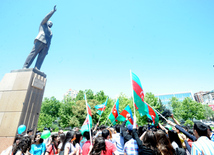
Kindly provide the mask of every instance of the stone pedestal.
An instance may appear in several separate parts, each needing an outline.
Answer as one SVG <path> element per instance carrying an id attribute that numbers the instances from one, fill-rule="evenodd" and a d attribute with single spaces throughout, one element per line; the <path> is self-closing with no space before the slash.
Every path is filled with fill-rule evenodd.
<path id="1" fill-rule="evenodd" d="M 46 82 L 46 75 L 38 70 L 34 69 L 22 69 L 20 70 L 14 70 L 9 73 L 5 74 L 5 75 L 0 83 L 0 152 L 5 149 L 13 143 L 14 138 L 17 133 L 18 126 L 22 124 L 26 125 L 26 130 L 32 128 L 35 132 L 37 126 L 38 120 Z"/>

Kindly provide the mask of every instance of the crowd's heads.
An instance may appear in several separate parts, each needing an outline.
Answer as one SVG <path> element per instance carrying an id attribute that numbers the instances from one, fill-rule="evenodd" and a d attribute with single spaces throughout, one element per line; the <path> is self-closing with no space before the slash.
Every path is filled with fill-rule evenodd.
<path id="1" fill-rule="evenodd" d="M 102 137 L 98 137 L 94 139 L 96 140 L 95 141 L 92 149 L 90 153 L 90 155 L 100 155 L 103 150 L 105 153 L 106 148 L 105 139 Z"/>
<path id="2" fill-rule="evenodd" d="M 18 134 L 15 136 L 14 142 L 12 143 L 16 144 L 14 143 L 18 144 L 23 136 L 24 135 Z"/>
<path id="3" fill-rule="evenodd" d="M 82 135 L 80 131 L 76 131 L 76 138 L 75 142 L 77 143 L 81 143 L 80 142 L 82 139 Z"/>
<path id="4" fill-rule="evenodd" d="M 180 149 L 181 147 L 182 149 L 182 144 L 178 136 L 177 132 L 173 130 L 169 130 L 168 133 L 171 144 L 174 140 L 178 145 Z"/>
<path id="5" fill-rule="evenodd" d="M 100 130 L 102 130 L 106 129 L 106 126 L 105 125 L 101 125 L 100 128 Z"/>
<path id="6" fill-rule="evenodd" d="M 46 126 L 43 130 L 43 131 L 48 130 L 49 130 Z"/>
<path id="7" fill-rule="evenodd" d="M 206 125 L 201 122 L 197 122 L 195 123 L 194 124 L 194 134 L 196 137 L 197 138 L 198 138 L 202 136 L 207 136 L 208 134 L 207 133 L 207 129 L 208 129 L 207 125 Z"/>
<path id="8" fill-rule="evenodd" d="M 17 144 L 13 150 L 13 154 L 15 154 L 19 149 L 22 153 L 23 154 L 30 150 L 31 146 L 31 138 L 29 136 L 25 136 L 21 138 L 18 144 L 18 146 Z"/>
<path id="9" fill-rule="evenodd" d="M 66 133 L 65 140 L 64 139 L 63 144 L 61 150 L 62 151 L 63 151 L 66 143 L 69 142 L 70 142 L 76 139 L 76 136 L 75 131 L 69 131 Z"/>
<path id="10" fill-rule="evenodd" d="M 147 131 L 147 127 L 145 126 L 140 126 L 138 129 L 138 136 L 140 137 L 143 133 Z"/>
<path id="11" fill-rule="evenodd" d="M 33 129 L 28 129 L 27 132 L 27 133 L 30 137 L 33 133 Z"/>
<path id="12" fill-rule="evenodd" d="M 88 131 L 86 131 L 83 133 L 83 137 L 84 137 L 88 140 L 90 140 L 90 135 Z"/>
<path id="13" fill-rule="evenodd" d="M 35 142 L 39 142 L 39 144 L 43 143 L 44 140 L 41 138 L 41 133 L 37 133 L 34 138 L 34 142 L 37 143 Z"/>
<path id="14" fill-rule="evenodd" d="M 62 133 L 60 134 L 59 135 L 61 144 L 62 142 L 63 144 L 63 142 L 65 139 L 65 135 L 66 134 Z"/>
<path id="15" fill-rule="evenodd" d="M 152 130 L 148 130 L 148 132 L 147 130 L 143 138 L 143 142 L 145 146 L 153 150 L 155 150 L 156 146 L 157 146 L 157 142 L 154 132 Z"/>
<path id="16" fill-rule="evenodd" d="M 105 129 L 103 130 L 102 131 L 102 137 L 106 139 L 108 139 L 110 135 L 110 134 L 109 130 Z"/>
<path id="17" fill-rule="evenodd" d="M 127 124 L 127 129 L 130 131 L 134 130 L 133 129 L 133 125 L 129 124 L 128 126 Z"/>
<path id="18" fill-rule="evenodd" d="M 59 130 L 58 132 L 58 136 L 59 135 L 63 133 L 63 130 Z"/>
<path id="19" fill-rule="evenodd" d="M 162 154 L 173 155 L 175 151 L 174 150 L 169 139 L 168 139 L 166 135 L 162 130 L 159 130 L 155 132 L 155 133 L 157 144 L 158 149 L 161 153 Z"/>
<path id="20" fill-rule="evenodd" d="M 118 123 L 115 127 L 116 132 L 119 133 L 120 133 L 120 127 L 121 127 Z"/>

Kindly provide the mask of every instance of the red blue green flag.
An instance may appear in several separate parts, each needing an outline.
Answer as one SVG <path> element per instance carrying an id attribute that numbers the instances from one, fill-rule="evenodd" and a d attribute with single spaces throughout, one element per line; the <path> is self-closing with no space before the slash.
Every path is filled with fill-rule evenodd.
<path id="1" fill-rule="evenodd" d="M 126 123 L 126 125 L 131 124 L 133 125 L 133 118 L 131 109 L 128 104 L 126 107 L 120 114 L 117 118 L 118 121 L 125 121 L 127 114 L 130 114 L 131 118 L 129 118 L 129 119 Z"/>
<path id="2" fill-rule="evenodd" d="M 141 83 L 138 77 L 134 73 L 130 73 L 132 74 L 132 80 L 133 92 L 134 104 L 136 108 L 139 112 L 141 116 L 147 115 L 147 117 L 149 117 L 153 122 L 155 126 L 157 126 L 159 121 L 159 117 L 155 110 L 147 104 L 144 100 L 144 92 L 142 88 Z"/>
<path id="3" fill-rule="evenodd" d="M 117 99 L 116 103 L 114 105 L 110 115 L 109 116 L 110 121 L 114 124 L 112 125 L 115 125 L 117 120 L 115 119 L 118 117 L 119 113 L 119 99 Z"/>
<path id="4" fill-rule="evenodd" d="M 108 97 L 104 103 L 100 105 L 96 105 L 95 108 L 99 110 L 96 112 L 100 115 L 103 113 L 107 105 Z"/>
<path id="5" fill-rule="evenodd" d="M 92 117 L 89 115 L 88 114 L 81 128 L 81 130 L 82 136 L 85 131 L 90 131 L 90 129 L 92 126 Z M 89 125 L 90 125 L 90 126 L 89 127 Z"/>

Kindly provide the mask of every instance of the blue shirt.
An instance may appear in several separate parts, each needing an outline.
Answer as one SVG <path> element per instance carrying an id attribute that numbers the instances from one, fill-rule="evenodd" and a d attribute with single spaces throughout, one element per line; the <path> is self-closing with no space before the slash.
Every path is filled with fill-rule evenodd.
<path id="1" fill-rule="evenodd" d="M 42 144 L 32 144 L 31 147 L 30 153 L 33 155 L 42 155 L 40 154 L 45 153 L 46 148 L 45 143 L 40 143 Z"/>
<path id="2" fill-rule="evenodd" d="M 214 134 L 213 132 L 210 138 L 212 139 L 210 140 L 214 142 Z"/>
<path id="3" fill-rule="evenodd" d="M 202 150 L 204 154 L 205 155 L 213 155 L 214 151 L 214 142 L 211 141 L 211 140 L 204 136 L 200 136 L 202 137 L 199 137 L 197 141 L 192 143 L 191 155 L 202 155 Z"/>
<path id="4" fill-rule="evenodd" d="M 128 155 L 138 155 L 138 150 L 139 150 L 136 140 L 134 140 L 133 138 L 131 139 L 127 142 L 125 144 L 124 149 L 124 153 L 126 153 Z"/>
<path id="5" fill-rule="evenodd" d="M 124 138 L 119 134 L 121 133 L 115 133 L 117 134 L 112 134 L 113 140 L 113 142 L 116 146 L 118 152 L 123 154 L 124 152 Z"/>

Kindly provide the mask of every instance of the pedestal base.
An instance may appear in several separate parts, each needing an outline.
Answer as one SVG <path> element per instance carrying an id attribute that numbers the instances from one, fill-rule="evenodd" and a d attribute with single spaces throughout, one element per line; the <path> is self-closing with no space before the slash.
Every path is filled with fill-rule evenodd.
<path id="1" fill-rule="evenodd" d="M 5 74 L 5 75 L 0 83 L 0 152 L 10 146 L 13 142 L 14 138 L 17 133 L 18 126 L 22 124 L 26 125 L 26 130 L 31 128 L 36 131 L 37 124 L 41 106 L 43 96 L 46 83 L 46 75 L 38 70 L 34 69 L 23 69 L 19 70 L 14 70 L 9 73 Z M 8 144 L 5 146 L 6 140 Z"/>

